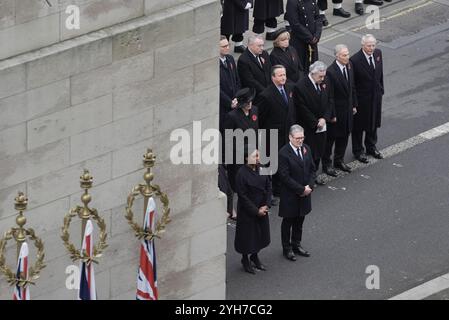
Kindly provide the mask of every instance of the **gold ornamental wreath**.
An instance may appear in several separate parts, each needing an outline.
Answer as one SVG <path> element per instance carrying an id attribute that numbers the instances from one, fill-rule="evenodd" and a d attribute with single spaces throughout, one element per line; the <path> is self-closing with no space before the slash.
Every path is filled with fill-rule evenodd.
<path id="1" fill-rule="evenodd" d="M 150 187 L 163 204 L 163 214 L 161 218 L 156 223 L 156 227 L 154 232 L 150 231 L 152 230 L 145 231 L 144 228 L 137 223 L 133 219 L 133 215 L 132 208 L 135 198 L 148 186 L 144 184 L 140 184 L 134 187 L 131 192 L 127 199 L 126 213 L 125 217 L 133 230 L 136 236 L 139 240 L 143 239 L 147 240 L 151 240 L 155 237 L 160 239 L 161 235 L 165 230 L 166 225 L 172 220 L 169 217 L 170 210 L 169 207 L 169 201 L 167 195 L 161 191 L 159 185 L 151 185 Z"/>
<path id="2" fill-rule="evenodd" d="M 62 228 L 62 233 L 61 238 L 63 241 L 64 245 L 68 251 L 73 262 L 80 260 L 88 264 L 92 262 L 99 264 L 96 259 L 102 256 L 102 253 L 107 246 L 106 241 L 107 236 L 106 229 L 106 225 L 104 219 L 99 216 L 96 209 L 89 209 L 90 214 L 93 220 L 95 220 L 100 230 L 99 239 L 98 243 L 94 245 L 93 252 L 93 256 L 88 256 L 86 250 L 78 250 L 69 240 L 70 236 L 69 231 L 70 224 L 72 219 L 77 215 L 79 216 L 84 208 L 78 205 L 76 208 L 70 210 L 70 211 L 64 218 L 64 224 Z"/>
<path id="3" fill-rule="evenodd" d="M 33 228 L 24 229 L 26 235 L 33 241 L 37 251 L 35 264 L 29 268 L 28 278 L 23 278 L 22 273 L 18 279 L 16 275 L 6 264 L 5 259 L 5 250 L 8 240 L 11 240 L 19 230 L 19 228 L 12 228 L 6 232 L 4 236 L 0 241 L 0 270 L 5 276 L 9 285 L 12 286 L 26 287 L 30 284 L 35 285 L 35 281 L 39 278 L 40 271 L 47 266 L 44 263 L 44 245 L 41 239 L 35 235 L 35 232 Z"/>

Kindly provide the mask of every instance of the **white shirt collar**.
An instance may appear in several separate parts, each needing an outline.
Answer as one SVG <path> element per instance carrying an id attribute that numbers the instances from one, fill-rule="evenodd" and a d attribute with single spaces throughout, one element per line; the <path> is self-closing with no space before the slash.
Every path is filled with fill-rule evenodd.
<path id="1" fill-rule="evenodd" d="M 343 68 L 346 68 L 346 66 L 342 64 L 337 60 L 336 59 L 336 63 L 339 67 L 342 72 L 343 72 Z"/>
<path id="2" fill-rule="evenodd" d="M 295 153 L 296 155 L 297 149 L 297 148 L 293 146 L 291 142 L 289 142 L 289 144 Z M 302 145 L 298 148 L 301 149 Z M 301 152 L 302 154 L 302 149 Z"/>
<path id="3" fill-rule="evenodd" d="M 372 61 L 375 66 L 374 55 L 369 55 L 362 49 L 363 54 L 365 55 L 366 59 L 368 62 L 369 64 L 369 57 L 373 57 L 372 60 Z"/>
<path id="4" fill-rule="evenodd" d="M 316 87 L 316 83 L 311 76 L 309 72 L 309 74 L 308 77 L 313 85 L 314 87 L 315 89 Z"/>

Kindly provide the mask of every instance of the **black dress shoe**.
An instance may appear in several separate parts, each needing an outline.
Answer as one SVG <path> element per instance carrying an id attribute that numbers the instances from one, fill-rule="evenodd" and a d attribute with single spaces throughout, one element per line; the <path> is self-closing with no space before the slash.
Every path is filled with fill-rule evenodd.
<path id="1" fill-rule="evenodd" d="M 323 27 L 325 27 L 329 25 L 329 23 L 325 15 L 320 15 L 322 19 L 322 23 Z"/>
<path id="2" fill-rule="evenodd" d="M 372 155 L 374 158 L 378 159 L 382 159 L 384 158 L 382 154 L 377 150 L 372 150 L 374 151 L 367 152 L 367 154 Z"/>
<path id="3" fill-rule="evenodd" d="M 342 8 L 338 8 L 340 9 L 333 9 L 333 15 L 336 16 L 340 16 L 344 18 L 348 18 L 352 15 L 351 14 Z"/>
<path id="4" fill-rule="evenodd" d="M 334 167 L 341 170 L 345 172 L 351 172 L 351 168 L 349 166 L 342 162 L 338 162 L 334 164 Z"/>
<path id="5" fill-rule="evenodd" d="M 381 0 L 364 0 L 364 4 L 375 5 L 379 6 L 382 5 L 383 5 L 383 1 Z"/>
<path id="6" fill-rule="evenodd" d="M 250 259 L 254 264 L 257 270 L 258 269 L 264 271 L 266 271 L 266 267 L 262 264 L 258 257 L 259 256 L 255 256 L 253 254 L 250 258 Z"/>
<path id="7" fill-rule="evenodd" d="M 392 2 L 392 0 L 383 0 L 387 2 Z"/>
<path id="8" fill-rule="evenodd" d="M 248 259 L 242 259 L 241 261 L 244 269 L 246 273 L 256 274 L 256 272 L 250 263 Z"/>
<path id="9" fill-rule="evenodd" d="M 297 260 L 292 250 L 290 249 L 288 250 L 284 250 L 283 254 L 285 257 L 287 259 L 291 261 L 295 261 Z"/>
<path id="10" fill-rule="evenodd" d="M 355 156 L 355 159 L 363 163 L 367 163 L 369 162 L 368 158 L 364 155 L 359 155 Z"/>
<path id="11" fill-rule="evenodd" d="M 293 248 L 293 252 L 298 255 L 306 257 L 310 257 L 310 253 L 304 249 L 300 246 L 294 246 Z"/>
<path id="12" fill-rule="evenodd" d="M 330 176 L 337 177 L 338 174 L 337 173 L 335 169 L 331 167 L 325 167 L 324 169 L 323 167 L 323 172 Z"/>
<path id="13" fill-rule="evenodd" d="M 355 3 L 355 12 L 360 15 L 363 15 L 364 13 L 364 9 L 362 4 L 360 3 Z"/>
<path id="14" fill-rule="evenodd" d="M 241 46 L 235 46 L 234 48 L 234 52 L 237 53 L 243 53 L 246 49 L 247 48 L 243 45 L 239 45 Z"/>

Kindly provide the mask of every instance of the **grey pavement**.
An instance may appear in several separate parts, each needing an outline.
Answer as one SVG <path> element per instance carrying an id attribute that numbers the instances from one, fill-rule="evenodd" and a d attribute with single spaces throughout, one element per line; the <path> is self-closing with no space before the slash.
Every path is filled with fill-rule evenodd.
<path id="1" fill-rule="evenodd" d="M 280 242 L 280 220 L 277 216 L 277 208 L 273 208 L 271 219 L 272 244 L 261 252 L 261 258 L 269 267 L 268 272 L 258 272 L 255 276 L 242 272 L 240 257 L 233 249 L 234 227 L 228 226 L 227 273 L 227 299 L 387 299 L 441 275 L 449 272 L 449 175 L 448 150 L 449 136 L 445 135 L 415 147 L 331 182 L 326 186 L 318 188 L 313 196 L 313 212 L 306 218 L 303 245 L 313 253 L 310 258 L 298 257 L 298 261 L 292 262 L 283 259 Z M 360 48 L 360 36 L 366 32 L 374 33 L 380 41 L 379 47 L 383 50 L 386 93 L 384 97 L 383 122 L 379 132 L 378 149 L 387 147 L 449 121 L 449 34 L 449 3 L 445 1 L 395 1 L 382 9 L 381 30 L 365 30 L 362 17 L 355 17 L 345 20 L 328 15 L 333 26 L 325 29 L 320 46 L 320 59 L 327 63 L 331 63 L 333 46 L 338 43 L 347 43 L 353 53 Z M 366 269 L 371 264 L 380 268 L 380 289 L 369 290 L 365 287 Z M 444 291 L 429 298 L 446 299 L 448 292 Z M 349 145 L 345 161 L 353 161 Z"/>

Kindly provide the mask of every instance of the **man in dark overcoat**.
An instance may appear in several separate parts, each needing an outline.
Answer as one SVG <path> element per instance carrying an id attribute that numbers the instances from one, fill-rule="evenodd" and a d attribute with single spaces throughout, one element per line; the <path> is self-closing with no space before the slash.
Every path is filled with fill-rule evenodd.
<path id="1" fill-rule="evenodd" d="M 242 263 L 245 271 L 250 273 L 255 274 L 255 270 L 252 266 L 251 261 L 257 269 L 266 271 L 266 267 L 262 264 L 258 256 L 258 252 L 270 244 L 270 233 L 268 212 L 271 200 L 271 185 L 268 176 L 260 174 L 258 150 L 245 149 L 245 159 L 246 164 L 240 168 L 237 175 L 236 188 L 238 195 L 236 230 L 234 243 L 236 251 L 242 254 Z"/>
<path id="2" fill-rule="evenodd" d="M 221 34 L 226 36 L 229 41 L 232 34 L 232 40 L 235 44 L 234 45 L 234 52 L 242 53 L 245 49 L 243 42 L 243 35 L 249 28 L 249 10 L 253 4 L 253 0 L 224 0 L 223 5 L 223 13 L 221 19 Z"/>
<path id="3" fill-rule="evenodd" d="M 237 64 L 238 72 L 241 82 L 242 87 L 252 88 L 256 90 L 256 96 L 262 92 L 271 82 L 271 65 L 268 52 L 264 50 L 264 40 L 259 36 L 250 36 L 248 39 L 248 47 L 245 51 L 239 58 Z"/>
<path id="4" fill-rule="evenodd" d="M 283 254 L 288 260 L 295 261 L 296 259 L 295 254 L 307 257 L 311 254 L 301 246 L 303 225 L 306 215 L 310 213 L 312 209 L 311 202 L 312 185 L 315 178 L 315 173 L 314 162 L 311 153 L 311 149 L 305 144 L 303 144 L 304 136 L 304 129 L 298 125 L 293 125 L 289 131 L 289 143 L 282 148 L 279 153 L 279 167 L 278 171 L 281 179 L 281 191 L 279 212 L 279 216 L 283 218 L 281 226 L 281 237 L 283 250 Z"/>
<path id="5" fill-rule="evenodd" d="M 316 170 L 318 170 L 320 163 L 325 151 L 327 134 L 327 127 L 328 123 L 335 122 L 335 111 L 333 99 L 333 93 L 328 82 L 325 81 L 326 71 L 327 66 L 322 61 L 317 61 L 311 65 L 309 75 L 298 82 L 294 88 L 293 93 L 293 99 L 296 110 L 297 122 L 304 128 L 306 137 L 305 143 L 311 148 Z M 323 180 L 317 180 L 316 184 L 324 184 Z M 323 165 L 323 173 L 327 170 Z"/>
<path id="6" fill-rule="evenodd" d="M 362 37 L 362 49 L 355 54 L 350 58 L 354 71 L 354 80 L 356 87 L 358 105 L 357 112 L 354 116 L 354 123 L 352 133 L 352 151 L 356 159 L 364 163 L 369 162 L 363 152 L 378 159 L 383 159 L 382 154 L 378 151 L 376 146 L 378 138 L 377 134 L 377 130 L 381 125 L 382 101 L 382 97 L 384 93 L 383 68 L 383 60 L 381 50 L 376 48 L 376 38 L 372 35 L 368 34 Z M 363 133 L 365 133 L 364 146 L 363 145 Z"/>
<path id="7" fill-rule="evenodd" d="M 273 34 L 276 30 L 277 26 L 277 17 L 284 13 L 284 9 L 283 0 L 254 0 L 254 6 L 253 15 L 254 19 L 253 30 L 254 33 L 260 34 L 264 32 L 266 27 L 267 30 L 266 37 L 267 40 L 273 40 Z"/>
<path id="8" fill-rule="evenodd" d="M 327 168 L 327 174 L 336 176 L 336 172 L 332 167 L 332 161 L 331 159 L 333 146 L 335 146 L 333 161 L 334 167 L 349 173 L 351 170 L 344 162 L 344 157 L 348 142 L 349 134 L 351 133 L 353 125 L 353 116 L 357 111 L 357 99 L 354 82 L 354 74 L 352 65 L 349 59 L 349 51 L 346 45 L 338 44 L 335 48 L 335 52 L 336 60 L 328 67 L 326 75 L 329 81 L 331 90 L 333 91 L 334 103 L 335 107 L 336 123 L 328 123 L 328 130 L 326 147 L 323 159 L 323 167 Z"/>
<path id="9" fill-rule="evenodd" d="M 289 23 L 292 35 L 291 44 L 297 51 L 305 71 L 308 72 L 310 65 L 318 60 L 318 43 L 320 39 L 322 31 L 322 22 L 317 5 L 315 0 L 288 0 L 286 9 L 285 18 Z"/>
<path id="10" fill-rule="evenodd" d="M 292 97 L 293 86 L 286 84 L 286 71 L 284 67 L 280 65 L 272 66 L 272 82 L 259 96 L 256 102 L 259 110 L 259 128 L 267 130 L 267 138 L 266 145 L 267 155 L 270 155 L 271 145 L 269 130 L 277 130 L 277 152 L 288 142 L 288 131 L 291 125 L 293 125 L 295 120 L 295 110 Z M 276 197 L 280 195 L 280 183 L 278 174 L 274 174 L 273 179 L 273 193 Z"/>

